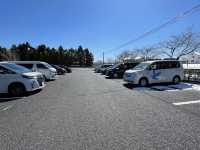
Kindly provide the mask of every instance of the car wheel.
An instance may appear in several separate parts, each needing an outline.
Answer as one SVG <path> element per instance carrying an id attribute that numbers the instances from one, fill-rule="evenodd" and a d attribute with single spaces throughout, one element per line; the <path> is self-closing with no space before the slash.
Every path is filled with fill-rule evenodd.
<path id="1" fill-rule="evenodd" d="M 9 94 L 12 96 L 16 96 L 14 97 L 18 96 L 22 96 L 25 92 L 25 88 L 24 85 L 19 83 L 14 83 L 16 84 L 12 84 L 10 85 L 8 91 L 9 89 Z"/>
<path id="2" fill-rule="evenodd" d="M 148 80 L 145 78 L 141 78 L 139 82 L 139 84 L 141 87 L 145 87 L 148 86 Z"/>
<path id="3" fill-rule="evenodd" d="M 179 84 L 180 82 L 180 77 L 179 76 L 175 76 L 173 79 L 173 83 L 175 84 Z"/>

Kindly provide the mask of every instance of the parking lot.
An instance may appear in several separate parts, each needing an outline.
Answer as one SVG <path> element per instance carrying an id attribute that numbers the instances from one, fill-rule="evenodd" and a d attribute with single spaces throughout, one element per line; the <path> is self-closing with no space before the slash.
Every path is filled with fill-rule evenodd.
<path id="1" fill-rule="evenodd" d="M 142 149 L 200 149 L 200 119 L 200 85 L 189 83 L 182 83 L 178 85 L 167 84 L 157 85 L 152 85 L 146 88 L 128 85 L 121 79 L 108 79 L 89 68 L 74 68 L 72 73 L 61 76 L 55 81 L 47 82 L 47 86 L 41 91 L 29 94 L 23 97 L 12 98 L 5 96 L 1 96 L 0 101 L 0 149 L 59 149 L 103 149 L 108 150 Z"/>

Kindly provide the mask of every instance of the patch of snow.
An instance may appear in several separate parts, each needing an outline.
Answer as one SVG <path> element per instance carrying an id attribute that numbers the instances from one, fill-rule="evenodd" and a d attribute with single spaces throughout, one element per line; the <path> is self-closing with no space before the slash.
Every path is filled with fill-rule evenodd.
<path id="1" fill-rule="evenodd" d="M 188 83 L 181 83 L 179 84 L 173 85 L 169 85 L 169 87 L 182 90 L 191 89 L 192 89 L 192 84 Z"/>
<path id="2" fill-rule="evenodd" d="M 200 85 L 195 84 L 191 87 L 195 90 L 200 91 Z"/>
<path id="3" fill-rule="evenodd" d="M 169 87 L 177 88 L 179 90 L 195 90 L 200 91 L 200 85 L 199 84 L 187 83 L 179 83 L 181 84 L 173 85 L 169 85 Z"/>
<path id="4" fill-rule="evenodd" d="M 182 83 L 175 85 L 162 85 L 147 87 L 137 87 L 133 88 L 133 90 L 140 91 L 178 91 L 193 90 L 200 91 L 200 84 L 186 83 L 182 82 Z"/>

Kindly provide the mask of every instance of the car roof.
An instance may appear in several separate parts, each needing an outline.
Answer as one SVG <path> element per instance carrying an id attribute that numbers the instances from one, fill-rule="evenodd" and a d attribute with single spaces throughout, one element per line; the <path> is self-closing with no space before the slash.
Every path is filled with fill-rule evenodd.
<path id="1" fill-rule="evenodd" d="M 45 63 L 47 62 L 39 61 L 8 61 L 6 62 L 13 63 Z"/>
<path id="2" fill-rule="evenodd" d="M 148 63 L 161 62 L 180 62 L 177 60 L 154 60 L 152 61 L 144 61 L 144 63 Z"/>
<path id="3" fill-rule="evenodd" d="M 111 66 L 114 64 L 102 64 L 102 66 L 109 66 L 107 65 Z"/>
<path id="4" fill-rule="evenodd" d="M 0 64 L 13 64 L 15 63 L 5 61 L 1 61 L 3 62 L 0 62 Z"/>
<path id="5" fill-rule="evenodd" d="M 124 63 L 120 63 L 123 64 L 135 64 L 140 62 L 122 62 Z"/>

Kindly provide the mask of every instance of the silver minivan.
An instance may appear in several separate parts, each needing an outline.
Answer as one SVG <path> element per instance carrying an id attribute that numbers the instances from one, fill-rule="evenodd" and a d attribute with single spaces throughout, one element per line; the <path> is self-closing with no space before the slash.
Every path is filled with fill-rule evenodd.
<path id="1" fill-rule="evenodd" d="M 133 68 L 125 72 L 123 77 L 124 81 L 125 81 L 132 84 L 138 84 L 141 86 L 147 86 L 148 84 L 155 83 L 172 82 L 176 84 L 177 84 L 183 80 L 184 76 L 184 71 L 182 65 L 179 61 L 175 60 L 158 60 L 154 61 L 148 61 L 140 63 L 140 64 Z"/>

